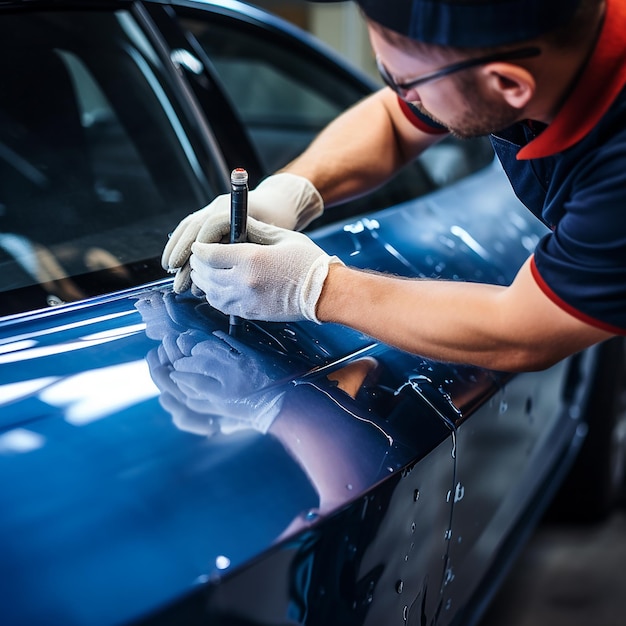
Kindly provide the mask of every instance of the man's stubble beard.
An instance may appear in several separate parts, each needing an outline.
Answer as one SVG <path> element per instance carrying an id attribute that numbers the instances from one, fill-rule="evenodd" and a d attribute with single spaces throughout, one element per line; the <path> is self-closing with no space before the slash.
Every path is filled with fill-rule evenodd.
<path id="1" fill-rule="evenodd" d="M 501 101 L 490 101 L 479 94 L 475 81 L 468 77 L 459 75 L 454 77 L 457 87 L 464 96 L 466 107 L 457 118 L 448 123 L 444 122 L 436 117 L 433 113 L 424 108 L 421 103 L 414 103 L 420 112 L 448 129 L 452 135 L 462 139 L 470 139 L 487 135 L 507 128 L 519 121 L 520 111 Z"/>

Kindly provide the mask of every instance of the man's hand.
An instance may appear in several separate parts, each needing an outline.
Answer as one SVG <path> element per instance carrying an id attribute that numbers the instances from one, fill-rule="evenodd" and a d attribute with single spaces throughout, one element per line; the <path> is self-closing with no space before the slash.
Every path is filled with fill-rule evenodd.
<path id="1" fill-rule="evenodd" d="M 324 204 L 322 198 L 315 188 L 306 178 L 288 173 L 281 173 L 267 178 L 248 194 L 248 214 L 255 219 L 291 230 L 300 230 L 323 212 Z M 224 237 L 223 230 L 224 223 L 229 223 L 230 213 L 230 194 L 224 194 L 216 198 L 208 206 L 184 218 L 172 234 L 165 247 L 162 257 L 162 266 L 168 271 L 177 273 L 174 283 L 174 290 L 179 293 L 189 288 L 191 284 L 188 261 L 191 253 L 191 247 L 194 242 L 207 243 L 217 243 Z"/>
<path id="2" fill-rule="evenodd" d="M 316 315 L 316 306 L 331 264 L 342 263 L 339 258 L 329 256 L 305 235 L 265 224 L 254 219 L 248 219 L 248 238 L 250 242 L 230 245 L 198 243 L 193 244 L 190 262 L 192 270 L 191 277 L 194 284 L 204 292 L 209 303 L 223 313 L 249 319 L 256 319 L 268 321 L 296 321 L 306 319 L 319 322 Z M 226 234 L 229 225 L 224 225 L 221 234 Z"/>

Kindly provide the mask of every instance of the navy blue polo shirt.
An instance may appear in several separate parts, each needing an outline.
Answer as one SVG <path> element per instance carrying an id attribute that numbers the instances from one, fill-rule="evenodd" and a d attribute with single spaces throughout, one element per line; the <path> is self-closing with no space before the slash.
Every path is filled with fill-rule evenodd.
<path id="1" fill-rule="evenodd" d="M 539 287 L 557 305 L 579 319 L 612 333 L 626 335 L 626 2 L 622 0 L 608 0 L 603 27 L 594 51 L 571 93 L 550 125 L 541 129 L 522 122 L 491 137 L 493 146 L 518 197 L 532 212 L 549 226 L 552 232 L 540 241 L 531 260 L 532 273 Z M 418 115 L 414 107 L 400 103 L 407 117 L 419 128 L 428 132 L 446 132 L 443 128 Z"/>

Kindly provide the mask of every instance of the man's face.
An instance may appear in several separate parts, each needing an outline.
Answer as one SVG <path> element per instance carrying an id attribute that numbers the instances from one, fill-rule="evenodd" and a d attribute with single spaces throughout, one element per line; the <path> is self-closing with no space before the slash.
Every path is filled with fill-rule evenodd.
<path id="1" fill-rule="evenodd" d="M 405 99 L 413 104 L 424 114 L 446 127 L 455 135 L 462 138 L 469 138 L 486 135 L 503 129 L 518 121 L 520 112 L 495 94 L 490 94 L 481 81 L 483 75 L 479 68 L 460 71 L 456 74 L 443 77 L 410 90 L 405 95 Z M 370 38 L 374 50 L 389 73 L 398 82 L 407 82 L 461 59 L 444 59 L 439 50 L 433 50 L 433 55 L 422 54 L 412 51 L 406 52 L 387 41 L 375 30 L 370 27 Z"/>
<path id="2" fill-rule="evenodd" d="M 463 102 L 462 109 L 447 123 L 436 118 L 435 114 L 420 105 L 420 109 L 427 115 L 449 128 L 450 132 L 458 137 L 465 139 L 483 136 L 500 131 L 510 126 L 519 120 L 519 111 L 504 101 L 480 93 L 480 85 L 473 75 L 467 76 L 450 76 L 450 81 L 456 85 L 457 91 L 463 95 Z"/>

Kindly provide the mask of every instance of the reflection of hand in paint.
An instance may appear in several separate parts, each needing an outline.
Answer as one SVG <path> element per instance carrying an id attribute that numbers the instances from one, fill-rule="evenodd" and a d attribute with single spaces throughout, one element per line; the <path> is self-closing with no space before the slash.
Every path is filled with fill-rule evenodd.
<path id="1" fill-rule="evenodd" d="M 218 415 L 222 432 L 231 432 L 245 428 L 251 428 L 259 432 L 265 433 L 279 412 L 284 391 L 270 387 L 275 381 L 285 376 L 276 359 L 269 359 L 267 355 L 255 350 L 231 336 L 221 331 L 216 331 L 204 340 L 195 344 L 188 355 L 173 362 L 174 371 L 169 376 L 185 396 L 187 406 L 198 413 Z M 185 424 L 179 424 L 183 429 Z"/>
<path id="2" fill-rule="evenodd" d="M 161 390 L 160 403 L 171 415 L 176 426 L 186 431 L 208 436 L 243 429 L 252 429 L 275 438 L 306 474 L 319 496 L 318 513 L 324 513 L 342 505 L 384 476 L 396 445 L 392 436 L 387 432 L 384 419 L 377 417 L 366 399 L 363 389 L 375 388 L 375 377 L 381 366 L 374 358 L 366 357 L 349 362 L 342 368 L 316 375 L 313 371 L 300 378 L 301 364 L 294 372 L 294 363 L 287 356 L 266 348 L 258 349 L 215 328 L 223 321 L 222 315 L 213 319 L 211 310 L 203 303 L 204 313 L 198 313 L 198 302 L 167 292 L 154 291 L 136 304 L 146 323 L 146 334 L 161 343 L 149 353 L 147 358 L 153 380 Z M 288 528 L 283 536 L 308 523 L 304 512 Z"/>
<path id="3" fill-rule="evenodd" d="M 204 329 L 207 323 L 200 325 L 200 320 L 207 321 L 195 314 L 199 307 L 207 308 L 204 304 L 187 296 L 180 296 L 172 292 L 155 290 L 137 300 L 135 306 L 140 313 L 146 325 L 146 333 L 149 338 L 162 341 L 168 335 L 175 337 L 188 330 L 196 330 L 208 334 Z"/>
<path id="4" fill-rule="evenodd" d="M 394 446 L 394 439 L 364 403 L 355 400 L 365 386 L 373 384 L 379 365 L 377 361 L 370 356 L 350 362 L 342 368 L 320 377 L 296 385 L 286 397 L 281 413 L 269 429 L 270 433 L 279 439 L 284 446 L 303 468 L 320 496 L 319 512 L 323 513 L 345 503 L 371 486 L 386 474 L 389 456 Z M 291 530 L 306 522 L 306 520 L 295 520 Z"/>
<path id="5" fill-rule="evenodd" d="M 209 436 L 219 432 L 219 425 L 217 419 L 213 416 L 205 414 L 199 414 L 187 405 L 185 395 L 172 379 L 173 365 L 169 355 L 173 350 L 178 349 L 175 333 L 172 333 L 163 337 L 163 343 L 149 352 L 146 358 L 152 378 L 160 391 L 159 401 L 163 408 L 171 414 L 173 422 L 179 428 L 196 434 Z M 165 344 L 169 345 L 169 350 L 165 348 Z"/>

